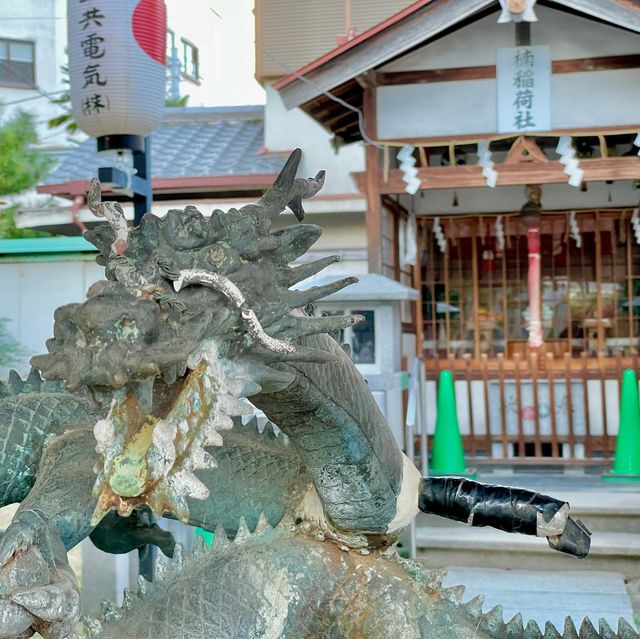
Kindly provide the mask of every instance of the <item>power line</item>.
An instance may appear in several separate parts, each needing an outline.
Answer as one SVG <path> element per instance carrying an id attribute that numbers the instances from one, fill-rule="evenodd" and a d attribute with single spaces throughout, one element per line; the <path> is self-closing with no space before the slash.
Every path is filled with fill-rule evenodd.
<path id="1" fill-rule="evenodd" d="M 256 46 L 273 61 L 277 64 L 281 66 L 291 74 L 296 76 L 301 81 L 309 85 L 330 99 L 350 110 L 358 115 L 358 125 L 360 133 L 364 141 L 377 148 L 382 148 L 379 144 L 372 140 L 368 135 L 365 129 L 364 122 L 364 114 L 360 109 L 350 104 L 317 84 L 291 68 L 286 64 L 274 56 L 268 51 L 256 43 Z"/>
<path id="2" fill-rule="evenodd" d="M 65 19 L 65 16 L 41 16 L 37 17 L 25 16 L 20 16 L 6 17 L 2 16 L 1 20 L 56 20 Z"/>
<path id="3" fill-rule="evenodd" d="M 29 101 L 45 98 L 49 98 L 66 92 L 66 90 L 62 90 L 54 92 L 46 93 L 40 91 L 39 95 L 32 96 L 9 102 L 0 102 L 0 106 L 9 106 Z M 31 87 L 25 87 L 26 90 L 31 90 L 38 91 L 38 89 Z"/>
<path id="4" fill-rule="evenodd" d="M 4 104 L 4 106 L 11 105 L 39 97 L 47 98 L 52 104 L 54 104 L 50 97 L 53 94 L 47 93 L 35 86 L 27 86 L 25 89 L 33 90 L 40 94 L 39 96 L 32 96 L 29 98 L 24 98 L 20 100 Z M 15 69 L 10 68 L 8 60 L 0 60 L 0 65 L 11 75 L 16 76 Z M 32 78 L 26 76 L 26 72 L 17 73 L 18 79 L 28 84 L 32 82 Z M 58 93 L 65 93 L 64 89 Z"/>

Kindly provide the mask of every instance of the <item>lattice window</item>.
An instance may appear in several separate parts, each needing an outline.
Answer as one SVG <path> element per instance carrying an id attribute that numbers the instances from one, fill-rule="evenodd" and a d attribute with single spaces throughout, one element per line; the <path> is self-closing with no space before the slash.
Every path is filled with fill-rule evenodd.
<path id="1" fill-rule="evenodd" d="M 441 253 L 433 234 L 433 219 L 421 218 L 419 235 L 422 248 L 422 291 L 424 326 L 424 348 L 427 355 L 440 357 L 483 356 L 495 357 L 502 352 L 507 358 L 527 352 L 528 301 L 527 274 L 528 263 L 526 231 L 516 215 L 502 216 L 505 233 L 505 250 L 500 250 L 496 236 L 496 216 L 458 216 L 440 220 L 447 238 L 446 253 Z M 560 358 L 566 353 L 577 356 L 584 352 L 590 355 L 632 354 L 638 350 L 640 331 L 640 252 L 630 228 L 631 210 L 609 210 L 603 211 L 580 211 L 576 215 L 581 241 L 580 248 L 568 232 L 568 213 L 544 213 L 541 224 L 541 272 L 542 318 L 546 352 Z"/>

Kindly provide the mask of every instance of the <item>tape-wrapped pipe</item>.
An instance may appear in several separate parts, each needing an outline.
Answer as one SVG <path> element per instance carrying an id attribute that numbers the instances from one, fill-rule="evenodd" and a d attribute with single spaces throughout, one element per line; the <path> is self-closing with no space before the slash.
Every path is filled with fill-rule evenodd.
<path id="1" fill-rule="evenodd" d="M 463 522 L 476 527 L 489 526 L 508 532 L 514 532 L 548 538 L 551 548 L 580 557 L 586 557 L 590 547 L 590 531 L 579 521 L 569 517 L 569 503 L 525 489 L 484 484 L 464 478 L 452 477 L 430 477 L 423 479 L 419 497 L 419 508 L 424 512 Z"/>

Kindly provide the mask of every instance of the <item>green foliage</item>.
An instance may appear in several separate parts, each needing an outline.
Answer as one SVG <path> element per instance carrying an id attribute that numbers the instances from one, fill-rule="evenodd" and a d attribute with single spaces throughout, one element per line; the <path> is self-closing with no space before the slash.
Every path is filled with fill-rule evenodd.
<path id="1" fill-rule="evenodd" d="M 46 173 L 51 165 L 52 161 L 48 156 L 33 146 L 37 141 L 37 135 L 32 116 L 23 112 L 17 112 L 0 122 L 0 196 L 5 195 L 19 193 L 35 185 Z M 30 229 L 17 229 L 14 220 L 15 207 L 0 208 L 0 239 L 10 239 L 36 237 L 47 235 Z"/>
<path id="2" fill-rule="evenodd" d="M 0 122 L 0 195 L 19 193 L 33 186 L 45 175 L 51 164 L 51 159 L 33 146 L 37 141 L 37 135 L 32 116 L 26 113 L 19 111 Z"/>
<path id="3" fill-rule="evenodd" d="M 41 237 L 50 237 L 51 234 L 31 229 L 18 229 L 15 224 L 14 213 L 17 207 L 10 207 L 0 211 L 0 239 L 19 239 Z"/>
<path id="4" fill-rule="evenodd" d="M 165 104 L 166 107 L 185 107 L 188 105 L 188 101 L 190 97 L 189 95 L 185 95 L 177 100 L 173 100 L 169 98 L 166 99 Z"/>
<path id="5" fill-rule="evenodd" d="M 0 318 L 0 368 L 6 368 L 21 364 L 26 357 L 27 353 L 23 346 L 9 333 L 8 326 L 9 320 L 6 318 Z"/>
<path id="6" fill-rule="evenodd" d="M 62 81 L 66 87 L 65 92 L 56 98 L 50 101 L 64 109 L 65 113 L 48 120 L 48 128 L 52 129 L 63 125 L 68 134 L 74 134 L 77 130 L 77 125 L 72 115 L 71 108 L 70 83 L 68 65 L 61 65 Z"/>

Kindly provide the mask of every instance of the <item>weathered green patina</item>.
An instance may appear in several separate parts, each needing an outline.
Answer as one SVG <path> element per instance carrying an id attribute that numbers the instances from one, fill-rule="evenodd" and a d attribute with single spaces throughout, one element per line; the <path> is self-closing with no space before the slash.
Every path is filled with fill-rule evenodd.
<path id="1" fill-rule="evenodd" d="M 110 222 L 87 236 L 99 249 L 107 280 L 91 288 L 86 301 L 57 309 L 53 337 L 33 363 L 47 381 L 35 372 L 24 382 L 14 375 L 0 390 L 0 505 L 21 500 L 18 514 L 0 540 L 0 637 L 28 637 L 36 630 L 48 639 L 70 637 L 79 615 L 77 588 L 63 553 L 88 535 L 103 549 L 122 553 L 145 543 L 155 543 L 174 558 L 170 566 L 158 565 L 154 585 L 141 580 L 136 594 L 126 591 L 122 609 L 106 602 L 101 620 L 85 618 L 83 632 L 106 638 L 275 638 L 314 637 L 534 638 L 543 636 L 534 623 L 523 627 L 521 616 L 505 624 L 499 607 L 483 615 L 480 600 L 462 604 L 459 589 L 442 590 L 439 573 L 397 557 L 394 543 L 421 506 L 445 515 L 545 536 L 561 547 L 569 506 L 548 498 L 505 490 L 500 514 L 468 498 L 478 486 L 424 481 L 398 448 L 364 379 L 340 346 L 325 333 L 355 324 L 359 317 L 310 317 L 306 306 L 351 282 L 352 278 L 302 292 L 290 288 L 336 260 L 331 258 L 293 268 L 289 265 L 318 239 L 320 228 L 304 223 L 273 232 L 270 224 L 287 206 L 302 220 L 302 201 L 322 187 L 323 173 L 310 180 L 295 180 L 300 154 L 295 152 L 271 190 L 256 204 L 205 218 L 193 207 L 169 212 L 163 220 L 148 214 L 137 229 L 128 229 L 119 205 L 100 200 L 99 184 L 93 183 L 88 201 L 93 211 Z M 158 527 L 144 524 L 147 509 L 217 532 L 214 546 L 187 558 Z M 578 632 L 569 620 L 562 637 L 638 637 L 623 621 L 616 634 L 604 623 L 598 632 L 586 621 Z M 253 421 L 242 425 L 248 399 L 282 431 L 277 437 L 271 424 L 260 434 Z M 562 636 L 549 625 L 543 635 L 548 639 Z"/>

